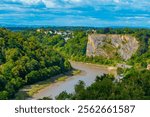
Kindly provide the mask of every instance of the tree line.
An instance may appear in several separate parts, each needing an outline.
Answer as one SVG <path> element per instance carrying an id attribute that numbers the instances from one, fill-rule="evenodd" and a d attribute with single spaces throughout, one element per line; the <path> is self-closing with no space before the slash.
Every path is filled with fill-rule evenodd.
<path id="1" fill-rule="evenodd" d="M 138 71 L 133 68 L 127 71 L 123 80 L 119 82 L 114 82 L 114 78 L 113 76 L 104 74 L 103 76 L 97 76 L 95 82 L 90 86 L 86 87 L 85 83 L 83 81 L 79 81 L 79 83 L 78 84 L 74 86 L 75 93 L 70 94 L 65 91 L 59 94 L 56 98 L 58 100 L 149 100 L 150 98 L 150 76 L 150 72 L 147 70 Z"/>

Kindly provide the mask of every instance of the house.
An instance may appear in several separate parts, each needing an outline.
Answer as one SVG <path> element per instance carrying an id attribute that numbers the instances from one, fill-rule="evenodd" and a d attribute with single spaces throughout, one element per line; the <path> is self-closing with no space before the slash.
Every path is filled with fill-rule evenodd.
<path id="1" fill-rule="evenodd" d="M 117 64 L 117 67 L 125 69 L 130 69 L 132 66 L 124 64 Z"/>
<path id="2" fill-rule="evenodd" d="M 150 70 L 150 64 L 147 65 L 147 70 Z"/>
<path id="3" fill-rule="evenodd" d="M 41 29 L 37 29 L 37 32 L 41 32 Z"/>

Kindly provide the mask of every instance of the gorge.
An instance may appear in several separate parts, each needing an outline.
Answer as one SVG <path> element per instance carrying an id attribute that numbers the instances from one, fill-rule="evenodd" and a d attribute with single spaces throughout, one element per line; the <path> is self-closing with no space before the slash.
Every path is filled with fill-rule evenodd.
<path id="1" fill-rule="evenodd" d="M 88 36 L 88 42 L 86 51 L 86 55 L 90 57 L 91 56 L 99 56 L 110 59 L 117 57 L 117 56 L 124 60 L 127 60 L 131 58 L 132 56 L 137 50 L 139 46 L 138 42 L 135 37 L 133 37 L 129 35 L 125 35 L 111 34 L 92 34 Z"/>

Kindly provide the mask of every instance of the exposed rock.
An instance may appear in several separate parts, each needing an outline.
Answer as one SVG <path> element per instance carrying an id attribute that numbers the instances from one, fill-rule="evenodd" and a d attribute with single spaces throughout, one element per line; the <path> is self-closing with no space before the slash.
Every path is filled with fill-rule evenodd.
<path id="1" fill-rule="evenodd" d="M 111 34 L 105 35 L 107 34 L 93 34 L 88 36 L 88 41 L 86 55 L 89 56 L 102 56 L 106 58 L 116 58 L 114 57 L 119 56 L 123 59 L 126 60 L 130 59 L 132 55 L 136 52 L 139 46 L 138 42 L 135 37 L 133 37 L 129 35 L 123 35 Z"/>

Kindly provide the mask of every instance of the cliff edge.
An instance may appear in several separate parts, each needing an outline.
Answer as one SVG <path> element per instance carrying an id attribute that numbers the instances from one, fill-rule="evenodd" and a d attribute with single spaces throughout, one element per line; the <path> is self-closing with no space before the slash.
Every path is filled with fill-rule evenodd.
<path id="1" fill-rule="evenodd" d="M 119 57 L 124 60 L 127 60 L 131 58 L 132 56 L 137 50 L 139 46 L 138 42 L 135 37 L 133 37 L 129 35 L 125 35 L 111 34 L 93 34 L 88 36 L 88 40 L 86 52 L 86 55 L 90 57 L 91 56 L 100 56 L 111 59 L 112 58 Z"/>

